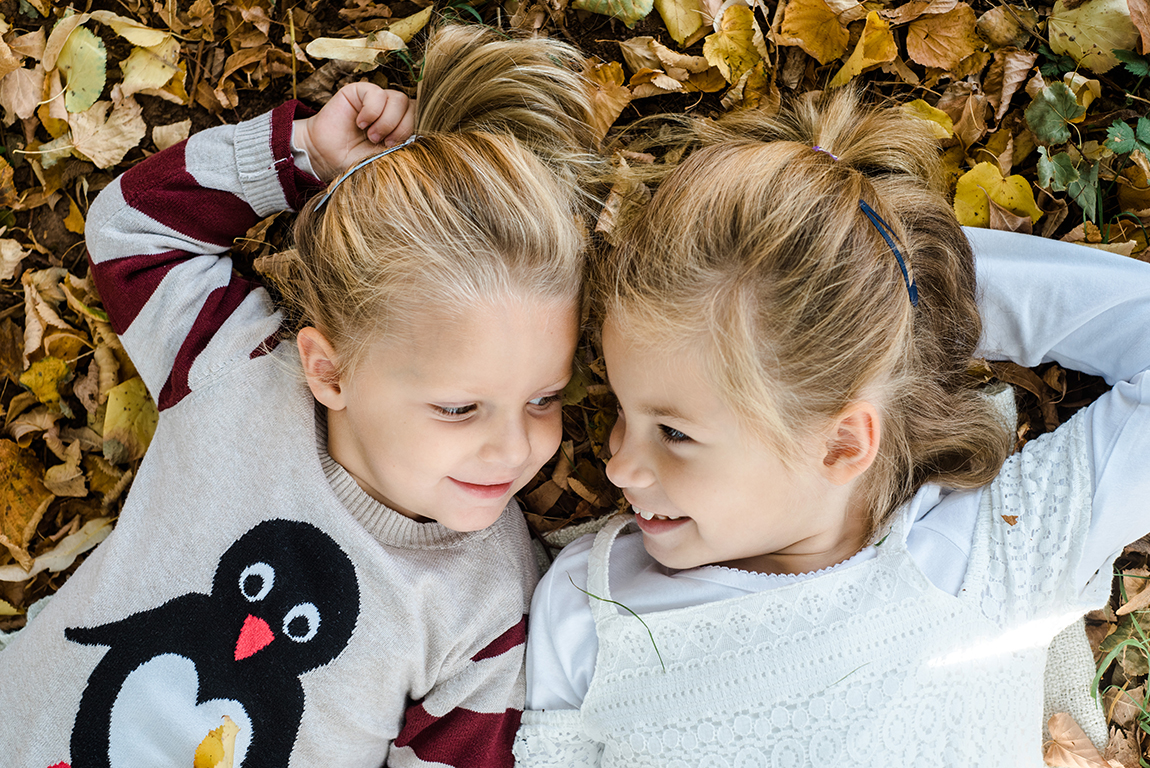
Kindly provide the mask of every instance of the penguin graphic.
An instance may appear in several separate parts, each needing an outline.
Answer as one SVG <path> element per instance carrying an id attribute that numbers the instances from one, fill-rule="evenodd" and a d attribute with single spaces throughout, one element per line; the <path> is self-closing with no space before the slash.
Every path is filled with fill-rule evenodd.
<path id="1" fill-rule="evenodd" d="M 189 765 L 198 743 L 228 715 L 242 729 L 236 740 L 236 768 L 281 768 L 288 763 L 304 708 L 304 690 L 298 676 L 335 659 L 351 639 L 359 611 L 359 588 L 353 563 L 331 537 L 309 523 L 276 519 L 260 523 L 231 545 L 220 559 L 214 575 L 211 594 L 190 593 L 153 608 L 101 626 L 65 629 L 67 639 L 82 644 L 109 647 L 89 677 L 71 734 L 71 768 L 121 768 Z"/>

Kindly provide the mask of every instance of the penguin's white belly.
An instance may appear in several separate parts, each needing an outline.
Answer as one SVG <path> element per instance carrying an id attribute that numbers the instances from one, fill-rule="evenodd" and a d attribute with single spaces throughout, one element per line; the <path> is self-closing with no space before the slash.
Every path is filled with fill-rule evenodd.
<path id="1" fill-rule="evenodd" d="M 241 766 L 251 739 L 251 722 L 243 706 L 232 699 L 213 699 L 197 705 L 198 675 L 195 664 L 188 658 L 174 654 L 163 654 L 153 658 L 133 670 L 126 678 L 111 710 L 109 756 L 112 768 L 186 768 L 192 764 L 195 750 L 211 730 L 220 726 L 224 715 L 230 717 L 239 728 L 235 743 L 235 766 Z"/>

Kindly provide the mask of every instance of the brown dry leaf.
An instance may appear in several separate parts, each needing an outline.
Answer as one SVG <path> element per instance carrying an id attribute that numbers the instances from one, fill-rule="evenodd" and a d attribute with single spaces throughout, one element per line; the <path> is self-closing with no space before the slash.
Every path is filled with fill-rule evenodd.
<path id="1" fill-rule="evenodd" d="M 849 40 L 849 31 L 832 8 L 823 0 L 791 0 L 786 6 L 781 31 L 785 39 L 779 42 L 797 45 L 821 64 L 826 64 L 843 56 L 847 51 Z"/>
<path id="2" fill-rule="evenodd" d="M 988 213 L 989 217 L 988 226 L 992 230 L 1016 232 L 1027 234 L 1033 234 L 1033 222 L 1030 215 L 1022 214 L 1016 214 L 1000 205 L 992 199 L 988 198 L 989 209 Z"/>
<path id="3" fill-rule="evenodd" d="M 890 28 L 890 24 L 880 17 L 877 12 L 871 11 L 867 15 L 864 29 L 858 43 L 845 64 L 830 81 L 828 88 L 841 87 L 866 70 L 883 63 L 892 61 L 898 56 L 898 49 Z"/>
<path id="4" fill-rule="evenodd" d="M 543 516 L 547 514 L 564 493 L 564 488 L 549 480 L 524 496 L 524 500 L 529 511 L 536 515 Z"/>
<path id="5" fill-rule="evenodd" d="M 42 125 L 52 137 L 58 139 L 68 134 L 68 120 L 69 116 L 64 103 L 64 88 L 60 72 L 54 69 L 47 73 L 43 81 L 43 93 L 36 113 L 39 117 Z"/>
<path id="6" fill-rule="evenodd" d="M 624 85 L 625 80 L 622 65 L 616 61 L 606 63 L 588 60 L 588 68 L 584 73 L 594 88 L 592 95 L 592 128 L 597 139 L 601 140 L 633 98 L 632 94 Z"/>
<path id="7" fill-rule="evenodd" d="M 21 58 L 0 38 L 0 78 L 4 78 L 9 74 L 21 68 Z"/>
<path id="8" fill-rule="evenodd" d="M 1033 29 L 1037 27 L 1039 20 L 1038 13 L 1031 9 L 1019 6 L 995 6 L 978 18 L 977 30 L 981 36 L 989 42 L 992 48 L 1019 48 L 1024 46 L 1031 36 L 1027 28 Z"/>
<path id="9" fill-rule="evenodd" d="M 112 519 L 108 517 L 100 517 L 88 521 L 77 530 L 65 536 L 52 547 L 38 555 L 31 563 L 28 569 L 12 565 L 0 567 L 0 582 L 13 582 L 24 581 L 43 571 L 60 572 L 71 566 L 79 555 L 93 548 L 107 537 L 113 529 Z"/>
<path id="10" fill-rule="evenodd" d="M 994 109 L 994 121 L 1001 121 L 1009 110 L 1013 96 L 1026 80 L 1037 59 L 1038 54 L 1018 49 L 1004 49 L 995 53 L 993 63 L 988 71 L 983 85 L 988 101 Z"/>
<path id="11" fill-rule="evenodd" d="M 44 90 L 45 71 L 38 63 L 33 69 L 23 68 L 14 71 L 0 81 L 0 104 L 5 110 L 4 123 L 11 126 L 17 117 L 21 119 L 28 119 L 35 113 Z"/>
<path id="12" fill-rule="evenodd" d="M 0 280 L 9 280 L 15 277 L 24 258 L 29 254 L 16 239 L 0 238 Z"/>
<path id="13" fill-rule="evenodd" d="M 33 536 L 40 520 L 54 497 L 42 481 L 44 467 L 32 452 L 22 448 L 10 440 L 0 440 L 0 542 L 24 569 L 31 568 L 32 560 L 27 547 Z"/>
<path id="14" fill-rule="evenodd" d="M 958 0 L 911 0 L 895 8 L 881 11 L 880 15 L 885 19 L 896 25 L 903 25 L 915 20 L 926 14 L 944 14 L 954 9 L 958 4 Z"/>
<path id="15" fill-rule="evenodd" d="M 1140 33 L 1141 47 L 1142 54 L 1150 53 L 1150 1 L 1146 0 L 1127 0 L 1131 21 Z"/>
<path id="16" fill-rule="evenodd" d="M 1111 727 L 1110 731 L 1109 740 L 1103 752 L 1103 757 L 1112 763 L 1116 762 L 1122 766 L 1140 766 L 1140 752 L 1137 742 L 1137 738 L 1134 733 L 1127 733 L 1118 728 Z"/>
<path id="17" fill-rule="evenodd" d="M 1008 525 L 1013 526 L 1017 524 L 1018 516 L 1014 515 L 1001 515 L 1002 518 Z"/>
<path id="18" fill-rule="evenodd" d="M 46 71 L 53 71 L 56 67 L 58 58 L 68 39 L 74 30 L 91 18 L 91 14 L 84 13 L 67 17 L 59 21 L 53 28 L 47 40 L 43 56 L 41 61 Z"/>
<path id="19" fill-rule="evenodd" d="M 41 28 L 17 37 L 10 41 L 9 44 L 13 52 L 21 56 L 31 58 L 38 62 L 43 58 L 46 45 L 46 37 L 45 30 Z"/>
<path id="20" fill-rule="evenodd" d="M 71 116 L 69 121 L 72 131 L 72 143 L 76 153 L 92 162 L 99 168 L 109 168 L 119 163 L 129 151 L 140 143 L 147 131 L 141 108 L 134 98 L 127 96 L 113 107 L 111 101 L 101 101 L 86 112 Z"/>
<path id="21" fill-rule="evenodd" d="M 84 473 L 80 465 L 81 459 L 81 446 L 78 440 L 70 443 L 67 448 L 64 463 L 50 467 L 45 471 L 44 482 L 46 488 L 58 497 L 83 497 L 87 495 L 88 491 Z"/>
<path id="22" fill-rule="evenodd" d="M 9 318 L 0 321 L 0 387 L 5 379 L 14 383 L 18 382 L 19 377 L 23 370 L 22 355 L 23 335 L 19 326 Z"/>
<path id="23" fill-rule="evenodd" d="M 949 114 L 953 122 L 956 136 L 965 148 L 972 146 L 984 136 L 988 128 L 987 123 L 989 102 L 986 95 L 979 90 L 976 85 L 963 81 L 952 83 L 944 92 L 935 107 Z"/>
<path id="24" fill-rule="evenodd" d="M 907 29 L 906 44 L 909 57 L 921 65 L 949 70 L 957 67 L 961 61 L 974 54 L 982 44 L 975 31 L 977 20 L 973 10 L 965 3 L 958 3 L 954 9 L 944 14 L 925 16 L 910 23 Z"/>
<path id="25" fill-rule="evenodd" d="M 1141 703 L 1145 696 L 1145 686 L 1141 685 L 1130 690 L 1113 687 L 1106 690 L 1103 694 L 1103 712 L 1108 722 L 1121 728 L 1128 729 L 1133 727 L 1141 712 Z"/>
<path id="26" fill-rule="evenodd" d="M 1124 768 L 1119 764 L 1105 760 L 1074 719 L 1068 713 L 1057 713 L 1050 718 L 1047 725 L 1052 740 L 1045 744 L 1043 757 L 1047 765 L 1063 768 Z"/>
<path id="27" fill-rule="evenodd" d="M 743 5 L 730 5 L 724 12 L 716 31 L 705 38 L 703 48 L 704 58 L 719 70 L 728 83 L 736 83 L 748 69 L 752 68 L 761 58 L 754 44 L 755 30 L 753 13 L 750 7 Z"/>

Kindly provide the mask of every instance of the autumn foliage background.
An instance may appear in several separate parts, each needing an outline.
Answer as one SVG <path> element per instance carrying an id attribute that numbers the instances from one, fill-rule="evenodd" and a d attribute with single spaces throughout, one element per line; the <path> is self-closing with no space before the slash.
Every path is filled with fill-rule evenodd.
<path id="1" fill-rule="evenodd" d="M 932 123 L 959 217 L 967 225 L 1026 231 L 1145 259 L 1150 215 L 1150 87 L 1150 0 L 1059 0 L 1054 6 L 944 0 L 877 1 L 837 0 L 504 0 L 407 1 L 212 0 L 100 0 L 75 8 L 43 0 L 0 0 L 0 631 L 22 627 L 29 607 L 59 587 L 85 553 L 108 534 L 155 426 L 156 410 L 108 323 L 87 272 L 82 236 L 86 210 L 97 192 L 130 165 L 206 126 L 241 121 L 292 97 L 319 107 L 345 82 L 361 77 L 414 94 L 420 41 L 436 20 L 480 21 L 509 30 L 567 38 L 593 57 L 586 73 L 594 90 L 597 129 L 617 164 L 662 162 L 662 158 L 629 149 L 617 130 L 640 116 L 685 111 L 709 117 L 737 109 L 774 110 L 785 97 L 854 83 Z M 575 379 L 565 394 L 566 439 L 559 456 L 521 493 L 536 531 L 553 539 L 618 507 L 621 501 L 601 470 L 615 409 L 591 343 L 582 346 Z M 1119 561 L 1113 608 L 1090 615 L 1088 630 L 1103 668 L 1100 686 L 1113 731 L 1105 757 L 1083 756 L 1081 765 L 1145 765 L 1150 719 L 1146 711 L 1150 543 L 1134 543 Z M 972 361 L 971 376 L 1015 384 L 1020 403 L 1019 444 L 1058 425 L 1103 390 L 1101 382 L 1049 365 L 1037 370 Z M 238 269 L 274 280 L 277 253 L 287 243 L 290 215 L 267 218 L 235 243 Z M 598 231 L 608 241 L 619 190 L 608 191 Z"/>

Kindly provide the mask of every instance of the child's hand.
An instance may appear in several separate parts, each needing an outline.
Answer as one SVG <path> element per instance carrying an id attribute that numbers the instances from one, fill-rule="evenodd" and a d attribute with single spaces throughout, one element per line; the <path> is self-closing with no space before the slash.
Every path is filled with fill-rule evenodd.
<path id="1" fill-rule="evenodd" d="M 295 121 L 293 139 L 297 147 L 307 152 L 313 169 L 322 181 L 327 182 L 335 178 L 356 162 L 408 138 L 413 131 L 415 103 L 402 93 L 384 89 L 367 82 L 357 82 L 344 87 L 316 114 L 306 119 Z"/>

